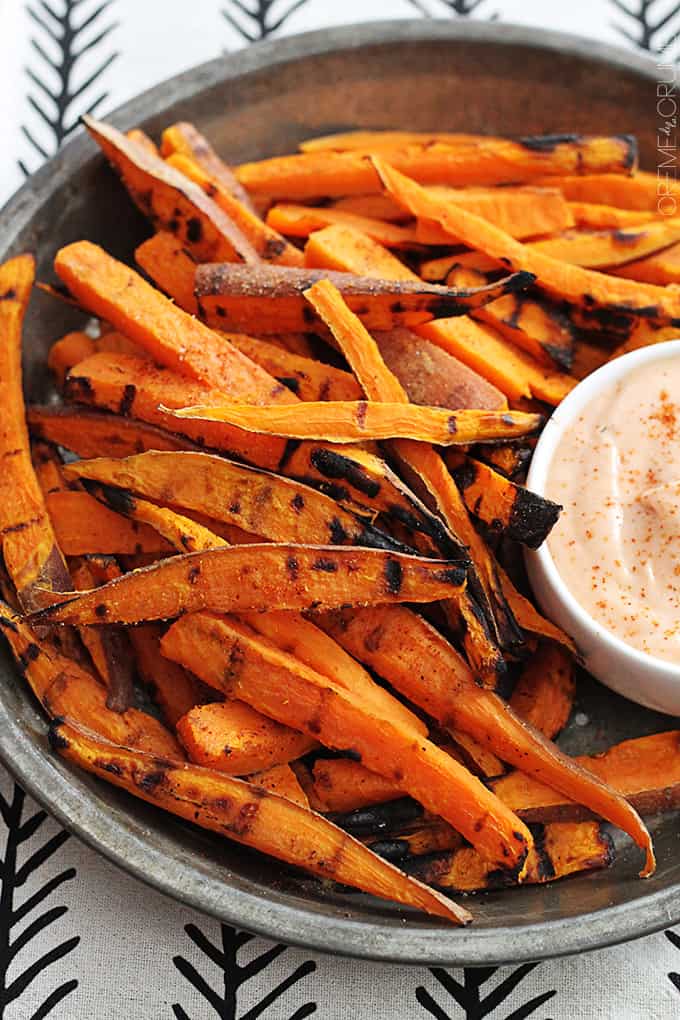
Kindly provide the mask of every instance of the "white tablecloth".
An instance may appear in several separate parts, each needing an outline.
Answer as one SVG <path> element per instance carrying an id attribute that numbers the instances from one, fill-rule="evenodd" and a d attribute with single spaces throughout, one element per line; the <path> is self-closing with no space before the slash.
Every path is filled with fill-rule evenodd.
<path id="1" fill-rule="evenodd" d="M 40 822 L 36 807 L 0 769 L 0 1020 L 143 1020 L 220 1018 L 224 1020 L 299 1020 L 314 1013 L 325 1020 L 483 1020 L 671 1020 L 680 1016 L 680 935 L 668 931 L 619 948 L 542 964 L 484 970 L 439 970 L 370 965 L 277 946 L 232 930 L 167 899 L 121 873 L 47 819 Z M 680 4 L 671 0 L 272 0 L 0 0 L 0 204 L 61 142 L 81 113 L 93 108 L 103 114 L 145 88 L 184 69 L 271 33 L 288 34 L 328 25 L 391 17 L 471 17 L 547 26 L 633 47 L 639 44 L 672 60 L 679 54 Z"/>

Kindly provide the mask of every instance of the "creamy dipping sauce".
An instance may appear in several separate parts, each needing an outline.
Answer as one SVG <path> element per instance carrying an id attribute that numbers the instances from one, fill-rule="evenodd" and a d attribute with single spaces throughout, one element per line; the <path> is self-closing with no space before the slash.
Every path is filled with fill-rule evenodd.
<path id="1" fill-rule="evenodd" d="M 548 540 L 548 547 L 562 580 L 578 602 L 594 619 L 634 648 L 667 661 L 680 663 L 680 357 L 640 366 L 592 400 L 564 432 L 549 468 L 545 495 L 565 507 Z"/>

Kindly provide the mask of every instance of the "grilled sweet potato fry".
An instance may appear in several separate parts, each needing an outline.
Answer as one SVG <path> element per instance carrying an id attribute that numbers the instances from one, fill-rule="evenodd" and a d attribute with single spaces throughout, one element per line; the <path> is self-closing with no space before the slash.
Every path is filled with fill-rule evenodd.
<path id="1" fill-rule="evenodd" d="M 74 331 L 68 333 L 53 343 L 48 354 L 47 363 L 58 385 L 62 386 L 66 376 L 73 366 L 95 353 L 97 349 L 95 341 L 86 333 L 81 331 Z"/>
<path id="2" fill-rule="evenodd" d="M 240 260 L 255 265 L 259 260 L 257 252 L 232 220 L 199 187 L 146 148 L 130 140 L 110 125 L 96 120 L 87 115 L 82 118 L 89 133 L 102 150 L 138 208 L 149 218 L 157 229 L 165 229 L 178 235 L 195 258 L 203 260 Z"/>
<path id="3" fill-rule="evenodd" d="M 579 136 L 541 136 L 514 141 L 494 138 L 481 139 L 473 145 L 463 142 L 416 144 L 384 153 L 396 168 L 423 184 L 470 185 L 491 185 L 532 181 L 544 175 L 600 173 L 629 173 L 636 167 L 637 155 L 635 140 L 629 136 L 606 138 Z M 372 193 L 380 190 L 380 179 L 366 154 L 369 150 L 346 152 L 311 152 L 298 155 L 277 157 L 238 166 L 237 176 L 241 184 L 253 195 L 295 200 Z"/>
<path id="4" fill-rule="evenodd" d="M 567 724 L 574 701 L 575 685 L 573 659 L 556 643 L 543 641 L 525 666 L 510 699 L 510 704 L 519 717 L 529 723 L 550 739 L 554 739 Z"/>
<path id="5" fill-rule="evenodd" d="M 533 451 L 530 445 L 514 444 L 482 445 L 475 447 L 471 451 L 476 459 L 488 464 L 496 472 L 511 480 L 515 480 L 526 472 Z"/>
<path id="6" fill-rule="evenodd" d="M 294 760 L 318 746 L 316 739 L 273 720 L 242 701 L 230 700 L 192 708 L 177 724 L 178 735 L 191 761 L 232 775 L 243 776 Z M 169 659 L 169 666 L 177 665 Z"/>
<path id="7" fill-rule="evenodd" d="M 417 244 L 416 230 L 412 227 L 398 225 L 331 207 L 318 207 L 281 203 L 270 208 L 267 214 L 267 223 L 281 233 L 289 236 L 306 238 L 312 233 L 334 224 L 346 225 L 355 229 L 388 248 L 414 248 Z"/>
<path id="8" fill-rule="evenodd" d="M 304 292 L 321 279 L 330 279 L 369 329 L 390 329 L 397 325 L 416 325 L 437 317 L 462 315 L 505 294 L 523 290 L 533 279 L 530 273 L 518 272 L 480 288 L 458 290 L 420 282 L 385 280 L 336 272 L 276 266 L 242 267 L 225 263 L 198 266 L 195 277 L 195 290 L 200 318 L 215 328 L 256 334 L 304 331 L 318 326 L 318 320 L 304 298 Z"/>
<path id="9" fill-rule="evenodd" d="M 659 201 L 659 178 L 657 173 L 638 171 L 631 176 L 606 173 L 597 173 L 581 175 L 563 175 L 546 178 L 538 183 L 558 188 L 569 201 L 603 204 L 623 209 L 645 211 L 657 216 L 676 216 L 677 204 L 670 199 L 680 197 L 680 186 L 668 176 L 663 179 L 664 194 L 669 200 Z"/>
<path id="10" fill-rule="evenodd" d="M 159 151 L 154 141 L 141 129 L 136 128 L 126 132 L 126 138 L 133 143 L 146 149 L 151 154 L 157 157 L 159 156 Z"/>
<path id="11" fill-rule="evenodd" d="M 322 626 L 348 651 L 387 680 L 400 692 L 435 718 L 444 727 L 454 726 L 468 733 L 482 744 L 488 744 L 497 756 L 542 783 L 546 783 L 627 832 L 645 850 L 646 860 L 642 875 L 650 875 L 656 868 L 651 838 L 638 816 L 622 795 L 564 755 L 533 728 L 521 721 L 495 693 L 478 686 L 463 659 L 430 624 L 404 607 L 383 606 L 355 611 L 345 611 L 322 618 Z"/>
<path id="12" fill-rule="evenodd" d="M 530 601 L 517 591 L 511 580 L 503 569 L 497 564 L 498 572 L 504 596 L 511 608 L 515 619 L 521 628 L 528 633 L 555 641 L 573 654 L 577 654 L 577 650 L 572 639 L 553 623 L 542 616 Z"/>
<path id="13" fill-rule="evenodd" d="M 234 621 L 208 614 L 200 614 L 175 623 L 163 638 L 163 652 L 198 672 L 202 679 L 233 697 L 240 698 L 281 722 L 299 727 L 333 749 L 355 748 L 369 768 L 395 780 L 429 810 L 441 815 L 499 867 L 520 875 L 531 839 L 529 832 L 512 815 L 499 812 L 496 803 L 484 795 L 485 787 L 470 773 L 424 738 L 414 742 L 412 730 L 384 718 L 371 706 L 361 706 L 340 687 Z"/>
<path id="14" fill-rule="evenodd" d="M 309 610 L 335 608 L 348 602 L 353 605 L 400 601 L 427 602 L 454 596 L 463 589 L 466 569 L 450 561 L 435 560 L 365 548 L 358 549 L 330 546 L 272 545 L 251 544 L 171 557 L 151 566 L 133 571 L 89 593 L 48 594 L 53 606 L 34 616 L 36 622 L 91 624 L 106 622 L 137 623 L 157 619 L 166 619 L 205 608 L 219 612 L 258 612 L 273 609 Z"/>
<path id="15" fill-rule="evenodd" d="M 530 187 L 477 188 L 455 189 L 433 185 L 430 190 L 433 195 L 462 207 L 487 220 L 517 239 L 523 239 L 565 230 L 575 222 L 568 206 L 558 189 Z M 416 236 L 420 244 L 441 245 L 457 244 L 457 239 L 446 232 L 439 223 L 424 219 L 417 219 Z"/>
<path id="16" fill-rule="evenodd" d="M 34 406 L 28 407 L 26 417 L 31 435 L 59 445 L 83 457 L 126 457 L 149 450 L 189 450 L 197 448 L 186 438 L 120 415 L 88 410 L 83 407 L 53 406 Z"/>
<path id="17" fill-rule="evenodd" d="M 248 206 L 239 201 L 218 179 L 203 168 L 189 156 L 181 153 L 176 153 L 166 158 L 166 162 L 203 190 L 232 221 L 248 240 L 261 260 L 274 264 L 290 266 L 303 266 L 304 260 L 302 252 L 287 242 L 270 221 L 266 223 Z"/>
<path id="18" fill-rule="evenodd" d="M 409 878 L 323 818 L 284 798 L 219 772 L 118 746 L 95 738 L 92 734 L 60 721 L 50 731 L 51 746 L 62 756 L 107 781 L 182 818 L 305 869 L 323 878 L 332 879 L 428 912 L 460 924 L 472 920 L 468 912 L 415 880 Z"/>
<path id="19" fill-rule="evenodd" d="M 627 209 L 623 209 L 610 205 L 579 201 L 570 201 L 568 207 L 576 226 L 593 229 L 628 228 L 650 223 L 659 214 L 656 210 L 652 211 L 638 211 Z"/>
<path id="20" fill-rule="evenodd" d="M 251 406 L 231 404 L 222 407 L 200 406 L 189 407 L 168 412 L 177 417 L 217 422 L 224 422 L 247 431 L 303 439 L 308 438 L 338 443 L 352 443 L 368 439 L 375 440 L 402 438 L 440 445 L 464 444 L 494 440 L 507 440 L 531 434 L 539 428 L 542 420 L 539 415 L 513 411 L 486 411 L 462 410 L 451 413 L 448 409 L 364 400 L 355 402 L 308 402 L 288 407 L 272 405 Z"/>
<path id="21" fill-rule="evenodd" d="M 67 490 L 49 493 L 46 498 L 46 506 L 59 545 L 66 556 L 79 556 L 99 553 L 104 555 L 133 554 L 139 552 L 166 552 L 170 550 L 168 543 L 151 527 L 126 518 L 102 504 L 87 492 Z"/>
<path id="22" fill-rule="evenodd" d="M 219 157 L 205 137 L 190 122 L 177 122 L 164 130 L 161 137 L 161 155 L 166 158 L 175 153 L 181 153 L 191 158 L 214 178 L 231 194 L 240 202 L 252 211 L 254 211 L 247 192 L 239 183 L 229 166 Z"/>
<path id="23" fill-rule="evenodd" d="M 570 231 L 558 236 L 531 242 L 530 246 L 533 250 L 571 264 L 593 268 L 616 267 L 635 260 L 645 258 L 680 241 L 680 219 L 667 218 L 632 227 L 603 230 L 586 230 Z M 657 284 L 657 279 L 648 281 Z"/>
<path id="24" fill-rule="evenodd" d="M 370 151 L 383 148 L 400 149 L 413 144 L 429 145 L 434 143 L 451 144 L 487 142 L 489 136 L 474 135 L 462 133 L 438 132 L 420 132 L 396 130 L 373 130 L 368 129 L 334 133 L 310 138 L 301 142 L 298 147 L 301 152 L 312 152 L 329 151 L 333 152 L 356 151 Z"/>
<path id="25" fill-rule="evenodd" d="M 322 759 L 315 761 L 312 770 L 314 792 L 324 811 L 342 813 L 400 798 L 403 794 L 401 788 L 395 781 L 370 770 L 360 763 L 347 758 Z"/>
<path id="26" fill-rule="evenodd" d="M 0 629 L 10 645 L 18 666 L 38 700 L 50 716 L 69 718 L 110 740 L 125 741 L 131 746 L 181 760 L 183 753 L 172 734 L 156 719 L 134 708 L 121 713 L 113 711 L 106 706 L 107 692 L 103 685 L 96 680 L 93 674 L 74 661 L 63 656 L 49 643 L 38 638 L 31 628 L 4 603 L 0 602 Z"/>
<path id="27" fill-rule="evenodd" d="M 559 505 L 520 486 L 494 471 L 490 466 L 454 450 L 447 452 L 446 461 L 461 492 L 469 512 L 496 531 L 501 531 L 511 538 L 530 548 L 538 548 L 547 537 L 558 518 L 561 509 Z"/>
<path id="28" fill-rule="evenodd" d="M 172 298 L 181 309 L 193 315 L 197 314 L 197 303 L 193 292 L 196 263 L 177 236 L 166 231 L 158 231 L 135 249 L 135 261 L 159 288 Z"/>
<path id="29" fill-rule="evenodd" d="M 648 284 L 663 286 L 680 283 L 680 244 L 674 244 L 664 250 L 646 257 L 627 262 L 623 265 L 607 270 L 614 275 Z"/>
<path id="30" fill-rule="evenodd" d="M 670 731 L 624 741 L 598 755 L 584 756 L 575 759 L 582 767 L 625 797 L 634 808 L 644 815 L 650 815 L 680 807 L 680 732 Z M 530 821 L 551 821 L 578 820 L 588 816 L 587 806 L 568 800 L 533 777 L 520 772 L 513 772 L 492 782 L 492 786 L 499 796 Z"/>
<path id="31" fill-rule="evenodd" d="M 134 652 L 135 665 L 141 681 L 168 726 L 174 731 L 180 719 L 193 708 L 214 701 L 215 692 L 177 664 L 163 657 L 160 650 L 160 641 L 163 631 L 159 624 L 144 624 L 127 630 Z"/>
<path id="32" fill-rule="evenodd" d="M 250 783 L 278 796 L 283 797 L 304 808 L 310 810 L 310 805 L 308 799 L 293 769 L 287 764 L 281 764 L 247 777 Z"/>
<path id="33" fill-rule="evenodd" d="M 305 262 L 308 267 L 355 274 L 361 277 L 376 277 L 382 279 L 396 281 L 417 281 L 419 277 L 385 247 L 364 233 L 346 224 L 338 224 L 324 228 L 311 234 L 305 246 Z"/>
<path id="34" fill-rule="evenodd" d="M 43 497 L 31 461 L 22 388 L 21 352 L 22 348 L 22 325 L 29 300 L 34 277 L 34 259 L 28 255 L 20 255 L 0 266 L 0 405 L 3 411 L 0 423 L 0 552 L 23 609 L 35 609 L 44 603 L 42 589 L 63 590 L 69 586 L 68 574 L 52 528 Z"/>

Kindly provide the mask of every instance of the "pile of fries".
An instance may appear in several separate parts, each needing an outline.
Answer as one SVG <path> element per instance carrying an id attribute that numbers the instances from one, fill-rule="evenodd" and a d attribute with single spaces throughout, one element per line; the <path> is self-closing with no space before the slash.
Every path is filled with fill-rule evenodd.
<path id="1" fill-rule="evenodd" d="M 677 334 L 680 307 L 680 222 L 656 209 L 656 177 L 637 171 L 635 139 L 559 136 L 511 140 L 474 136 L 360 132 L 311 140 L 297 154 L 229 168 L 192 125 L 179 123 L 163 132 L 160 150 L 149 137 L 86 119 L 87 128 L 156 232 L 134 252 L 140 273 L 86 240 L 63 247 L 53 261 L 60 284 L 43 288 L 81 308 L 90 324 L 55 341 L 48 360 L 63 403 L 25 409 L 21 385 L 22 322 L 33 284 L 33 258 L 22 254 L 0 267 L 0 535 L 3 568 L 0 625 L 22 673 L 49 716 L 51 745 L 60 755 L 143 800 L 309 872 L 461 924 L 472 916 L 445 894 L 548 881 L 611 864 L 614 850 L 605 821 L 627 833 L 644 852 L 643 876 L 655 870 L 652 840 L 639 815 L 680 805 L 680 733 L 670 732 L 629 741 L 595 757 L 567 758 L 552 741 L 568 721 L 575 695 L 574 645 L 531 604 L 517 552 L 544 542 L 561 509 L 521 485 L 537 431 L 578 379 L 617 354 Z"/>

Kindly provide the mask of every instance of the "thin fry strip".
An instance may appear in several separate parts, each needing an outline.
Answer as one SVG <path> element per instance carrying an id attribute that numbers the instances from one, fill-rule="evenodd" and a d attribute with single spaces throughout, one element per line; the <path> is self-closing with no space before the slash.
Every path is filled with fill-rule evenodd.
<path id="1" fill-rule="evenodd" d="M 398 225 L 330 207 L 314 207 L 281 203 L 270 208 L 267 214 L 267 223 L 282 234 L 294 237 L 307 237 L 313 232 L 334 224 L 346 225 L 362 232 L 372 239 L 389 248 L 414 248 L 418 242 L 415 229 L 411 227 Z"/>
<path id="2" fill-rule="evenodd" d="M 577 649 L 572 639 L 559 627 L 541 615 L 530 600 L 524 597 L 515 587 L 503 568 L 497 565 L 498 572 L 503 592 L 517 622 L 522 629 L 529 633 L 555 641 L 574 655 L 577 655 Z"/>
<path id="3" fill-rule="evenodd" d="M 157 287 L 174 300 L 180 308 L 192 315 L 197 315 L 197 304 L 194 294 L 194 278 L 196 263 L 177 236 L 165 231 L 158 231 L 135 249 L 135 260 Z"/>
<path id="4" fill-rule="evenodd" d="M 537 182 L 552 187 L 557 187 L 569 201 L 597 203 L 629 210 L 646 211 L 656 216 L 677 215 L 677 199 L 680 195 L 680 185 L 668 175 L 664 175 L 663 180 L 664 193 L 660 201 L 659 188 L 659 178 L 656 172 L 637 171 L 631 176 L 603 173 L 558 176 L 546 178 Z"/>
<path id="5" fill-rule="evenodd" d="M 466 924 L 472 919 L 467 911 L 413 879 L 409 878 L 323 818 L 287 799 L 218 772 L 161 758 L 107 743 L 67 723 L 55 723 L 50 732 L 51 745 L 57 753 L 105 780 L 188 821 L 310 871 L 320 877 L 349 884 L 375 895 L 421 909 L 459 924 Z"/>

